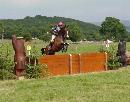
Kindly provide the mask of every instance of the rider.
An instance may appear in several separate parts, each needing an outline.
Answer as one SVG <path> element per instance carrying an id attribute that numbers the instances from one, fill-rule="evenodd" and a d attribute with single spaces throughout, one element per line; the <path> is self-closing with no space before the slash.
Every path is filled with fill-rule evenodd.
<path id="1" fill-rule="evenodd" d="M 58 34 L 58 32 L 66 25 L 64 23 L 60 21 L 60 22 L 51 29 L 52 36 L 51 39 L 50 45 L 51 47 L 53 43 L 55 38 Z M 67 37 L 69 37 L 68 34 L 68 30 L 67 33 Z"/>

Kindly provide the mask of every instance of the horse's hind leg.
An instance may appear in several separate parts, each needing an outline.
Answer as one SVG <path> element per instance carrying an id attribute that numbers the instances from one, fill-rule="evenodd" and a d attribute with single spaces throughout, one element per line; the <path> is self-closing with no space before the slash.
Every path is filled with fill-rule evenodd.
<path id="1" fill-rule="evenodd" d="M 67 43 L 65 43 L 62 48 L 62 52 L 67 52 L 67 51 L 69 44 Z"/>
<path id="2" fill-rule="evenodd" d="M 48 50 L 48 55 L 55 55 L 55 52 L 51 50 L 49 52 Z"/>
<path id="3" fill-rule="evenodd" d="M 61 49 L 63 53 L 65 49 L 65 44 L 63 43 L 61 43 Z"/>

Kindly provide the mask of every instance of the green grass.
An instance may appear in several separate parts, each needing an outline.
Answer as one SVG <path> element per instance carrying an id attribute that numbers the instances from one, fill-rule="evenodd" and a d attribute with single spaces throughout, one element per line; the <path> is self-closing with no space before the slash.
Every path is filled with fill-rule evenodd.
<path id="1" fill-rule="evenodd" d="M 80 53 L 85 53 L 94 52 L 98 52 L 101 46 L 102 46 L 102 42 L 97 43 L 99 44 L 93 43 L 89 43 L 83 42 L 85 43 L 79 43 L 73 44 L 71 43 L 68 48 L 68 51 L 65 53 L 66 52 L 62 53 L 60 50 L 60 52 L 56 52 L 56 54 L 67 54 Z M 37 50 L 37 55 L 40 56 L 41 56 L 41 48 L 43 47 L 47 47 L 45 46 L 49 44 L 49 42 L 46 43 L 42 41 L 38 40 L 37 41 L 33 41 L 31 42 L 32 50 L 33 52 L 34 45 Z M 10 54 L 13 55 L 14 53 L 11 42 L 11 40 L 4 40 L 3 43 L 5 46 L 6 47 L 6 45 L 10 45 L 7 47 L 12 50 L 11 51 Z M 0 42 L 0 46 L 1 48 L 1 44 Z M 25 45 L 26 47 L 26 42 Z M 4 48 L 6 49 L 8 48 Z M 28 53 L 27 54 L 28 56 Z"/>
<path id="2" fill-rule="evenodd" d="M 68 76 L 64 76 L 54 77 L 43 79 L 24 80 L 0 81 L 0 102 L 130 102 L 130 66 L 127 68 L 123 68 L 118 70 L 105 72 L 97 73 L 92 73 L 76 75 Z"/>
<path id="3" fill-rule="evenodd" d="M 98 73 L 94 73 L 75 75 L 69 76 L 55 77 L 43 79 L 24 80 L 22 81 L 16 80 L 4 81 L 0 81 L 0 102 L 130 102 L 130 65 L 128 68 L 124 68 L 119 70 L 106 72 Z M 92 43 L 70 44 L 67 53 L 83 53 L 88 52 L 86 53 L 93 52 L 98 52 L 102 44 L 101 42 L 97 44 L 96 43 Z M 13 60 L 13 58 L 14 52 L 11 43 L 11 41 L 7 40 L 6 40 L 2 43 L 4 43 L 4 48 L 0 49 L 1 52 L 1 50 L 5 52 L 7 48 L 10 49 L 10 54 Z M 44 43 L 41 41 L 33 41 L 31 46 L 35 46 L 38 52 L 39 57 L 41 55 L 40 50 L 41 48 L 46 46 L 49 43 Z M 127 46 L 127 50 L 130 51 L 130 45 L 128 41 Z M 64 53 L 59 52 L 55 54 L 66 54 Z M 115 43 L 116 49 L 117 47 L 117 43 Z M 5 45 L 8 44 L 8 46 Z M 0 45 L 1 47 L 1 42 Z"/>
<path id="4" fill-rule="evenodd" d="M 86 53 L 95 52 L 99 52 L 99 51 L 101 47 L 101 46 L 105 46 L 103 44 L 103 42 L 96 43 L 92 43 L 82 42 L 84 43 L 79 43 L 73 44 L 71 43 L 68 48 L 68 51 L 65 53 L 66 52 L 62 53 L 60 50 L 60 52 L 56 52 L 56 54 L 67 54 L 80 53 Z M 41 48 L 44 47 L 50 43 L 48 42 L 46 42 L 46 43 L 40 40 L 35 40 L 37 41 L 32 41 L 31 43 L 32 49 L 33 51 L 33 47 L 35 47 L 37 51 L 38 56 L 41 56 Z M 12 56 L 14 53 L 11 42 L 11 40 L 4 40 L 3 43 L 6 47 L 7 43 L 9 45 L 8 48 L 11 49 L 11 52 L 10 52 Z M 129 51 L 130 51 L 130 42 L 127 42 L 127 46 L 126 50 Z M 114 45 L 116 46 L 116 50 L 118 46 L 118 43 L 114 43 Z M 0 43 L 0 48 L 1 46 L 1 41 Z M 112 45 L 113 44 L 109 45 L 112 46 Z"/>
<path id="5" fill-rule="evenodd" d="M 102 42 L 98 43 L 99 44 L 93 43 L 89 43 L 83 42 L 85 43 L 77 43 L 75 44 L 71 43 L 68 48 L 68 51 L 65 53 L 66 52 L 62 53 L 61 51 L 55 53 L 57 54 L 67 54 L 78 53 L 93 52 L 98 52 L 101 46 Z M 36 40 L 38 41 L 32 41 L 31 44 L 32 48 L 34 45 L 38 51 L 38 54 L 41 55 L 40 49 L 43 47 L 46 47 L 49 43 L 50 42 L 46 42 L 46 43 L 42 41 L 38 40 L 40 41 Z"/>

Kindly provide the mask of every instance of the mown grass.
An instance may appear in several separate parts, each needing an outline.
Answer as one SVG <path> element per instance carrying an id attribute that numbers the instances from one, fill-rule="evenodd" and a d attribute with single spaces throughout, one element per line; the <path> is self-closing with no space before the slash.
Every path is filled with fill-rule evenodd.
<path id="1" fill-rule="evenodd" d="M 68 76 L 64 76 L 54 77 L 43 79 L 21 80 L 4 81 L 0 81 L 0 102 L 130 102 L 130 65 L 129 67 L 120 69 L 115 71 L 102 72 L 98 73 L 92 73 L 76 75 Z"/>
<path id="2" fill-rule="evenodd" d="M 54 77 L 42 79 L 24 80 L 20 81 L 20 80 L 0 81 L 0 102 L 130 102 L 130 66 L 127 68 L 123 68 L 119 70 L 106 72 L 98 73 L 81 74 L 79 75 L 66 76 Z M 92 52 L 98 52 L 102 44 L 102 42 L 98 43 L 90 43 L 70 44 L 67 53 L 77 53 Z M 38 52 L 39 53 L 36 54 L 41 55 L 40 50 L 43 46 L 44 47 L 49 43 L 44 43 L 41 41 L 33 41 L 31 46 L 35 46 Z M 13 59 L 13 53 L 14 53 L 11 43 L 11 41 L 4 41 L 4 45 L 8 44 L 10 45 L 1 50 L 6 51 L 7 47 L 13 50 L 9 51 Z M 127 45 L 127 50 L 130 51 L 130 45 L 128 42 Z M 60 52 L 56 53 L 59 54 L 63 54 Z M 115 44 L 117 48 L 117 43 L 115 43 Z"/>
<path id="3" fill-rule="evenodd" d="M 71 54 L 75 53 L 73 54 L 78 53 L 86 53 L 95 52 L 99 52 L 101 47 L 105 45 L 104 44 L 102 41 L 97 43 L 92 42 L 94 43 L 81 42 L 83 43 L 70 43 L 69 48 L 68 46 L 68 51 L 63 53 L 60 51 L 61 52 L 56 52 L 56 54 Z M 34 46 L 37 51 L 38 56 L 41 56 L 41 48 L 46 47 L 47 44 L 48 46 L 49 42 L 46 42 L 46 43 L 40 40 L 35 40 L 31 41 L 32 52 L 33 50 Z M 5 40 L 4 39 L 3 44 L 5 47 L 6 50 L 7 48 L 8 47 L 10 50 L 11 48 L 11 50 L 10 54 L 13 55 L 14 53 L 11 42 L 11 40 Z M 129 51 L 130 51 L 130 42 L 127 42 L 126 50 Z M 118 47 L 118 43 L 116 43 L 118 42 L 114 43 L 115 48 L 117 49 Z M 1 40 L 0 43 L 0 48 L 2 44 L 1 45 Z M 113 44 L 110 44 L 110 46 L 113 46 Z M 27 45 L 25 42 L 25 46 Z M 5 45 L 9 45 L 7 46 Z M 27 54 L 28 56 L 28 53 Z"/>
<path id="4" fill-rule="evenodd" d="M 95 52 L 99 52 L 99 51 L 102 45 L 103 46 L 104 46 L 103 43 L 104 42 L 92 43 L 82 42 L 84 43 L 74 43 L 76 44 L 72 43 L 70 44 L 68 48 L 68 51 L 63 53 L 60 51 L 61 52 L 56 52 L 56 54 L 67 54 L 80 53 L 84 53 Z M 32 41 L 31 42 L 32 52 L 34 47 L 37 51 L 38 56 L 41 56 L 41 48 L 46 47 L 47 44 L 48 46 L 49 42 L 46 42 L 46 43 L 40 40 L 38 40 L 34 41 L 36 40 Z M 11 42 L 11 40 L 5 40 L 3 41 L 3 45 L 5 45 L 5 46 L 6 47 L 6 45 L 8 45 L 10 46 L 7 46 L 9 49 L 11 49 L 11 50 L 10 54 L 13 55 L 14 53 L 13 48 Z M 2 45 L 0 41 L 0 43 L 0 48 Z M 25 47 L 27 45 L 25 42 Z M 129 48 L 130 50 L 130 46 L 128 46 Z M 5 48 L 6 50 L 7 48 Z M 116 44 L 117 46 L 117 43 Z M 27 54 L 28 56 L 28 53 Z"/>

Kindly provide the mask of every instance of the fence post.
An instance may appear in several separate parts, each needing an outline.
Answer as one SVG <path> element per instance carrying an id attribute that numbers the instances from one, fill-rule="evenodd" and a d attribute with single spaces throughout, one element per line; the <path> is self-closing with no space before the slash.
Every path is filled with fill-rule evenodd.
<path id="1" fill-rule="evenodd" d="M 81 73 L 81 54 L 77 54 L 79 55 L 79 73 Z"/>
<path id="2" fill-rule="evenodd" d="M 107 66 L 108 58 L 107 52 L 105 52 L 105 70 L 107 70 Z"/>
<path id="3" fill-rule="evenodd" d="M 72 74 L 72 56 L 73 55 L 69 54 L 69 74 Z"/>

